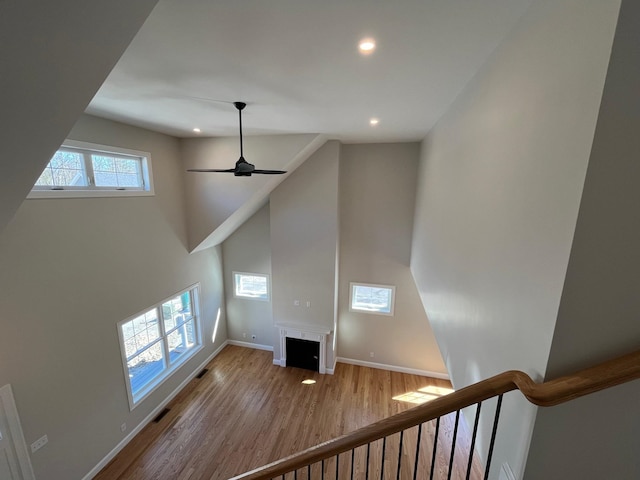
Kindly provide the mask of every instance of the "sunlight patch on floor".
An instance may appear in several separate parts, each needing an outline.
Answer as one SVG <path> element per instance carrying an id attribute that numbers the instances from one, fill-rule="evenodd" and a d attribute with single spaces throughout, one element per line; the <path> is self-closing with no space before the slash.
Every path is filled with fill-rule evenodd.
<path id="1" fill-rule="evenodd" d="M 439 397 L 452 393 L 454 390 L 449 388 L 433 386 L 434 385 L 428 385 L 430 386 L 423 387 L 415 391 L 408 392 L 391 398 L 394 400 L 417 404 L 422 404 Z"/>
<path id="2" fill-rule="evenodd" d="M 417 391 L 437 396 L 442 396 L 447 395 L 455 391 L 452 388 L 440 387 L 429 385 L 429 386 L 421 388 Z"/>

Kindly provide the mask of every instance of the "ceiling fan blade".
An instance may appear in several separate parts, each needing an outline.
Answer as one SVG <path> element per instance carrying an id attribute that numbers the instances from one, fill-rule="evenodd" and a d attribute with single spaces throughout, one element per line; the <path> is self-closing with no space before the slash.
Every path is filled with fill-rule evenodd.
<path id="1" fill-rule="evenodd" d="M 255 169 L 251 172 L 254 174 L 267 174 L 272 175 L 288 173 L 286 171 L 278 170 L 267 170 Z"/>
<path id="2" fill-rule="evenodd" d="M 227 173 L 234 173 L 236 169 L 230 168 L 232 169 L 189 169 L 186 171 L 191 172 L 206 172 Z"/>

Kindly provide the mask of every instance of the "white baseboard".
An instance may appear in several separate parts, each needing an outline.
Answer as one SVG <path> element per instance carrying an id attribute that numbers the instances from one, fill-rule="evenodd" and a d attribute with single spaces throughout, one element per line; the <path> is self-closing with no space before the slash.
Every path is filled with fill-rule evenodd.
<path id="1" fill-rule="evenodd" d="M 334 359 L 333 366 L 330 368 L 326 368 L 326 373 L 329 374 L 333 375 L 335 371 L 336 363 L 337 365 L 337 357 L 334 357 Z"/>
<path id="2" fill-rule="evenodd" d="M 515 476 L 512 471 L 508 463 L 504 463 L 502 466 L 500 471 L 499 480 L 515 480 Z"/>
<path id="3" fill-rule="evenodd" d="M 222 349 L 231 342 L 226 341 L 217 349 L 204 361 L 173 391 L 144 419 L 124 438 L 88 473 L 84 476 L 82 480 L 90 480 L 96 475 L 149 423 L 159 414 L 162 410 L 192 379 L 196 377 L 205 366 L 222 351 Z"/>
<path id="4" fill-rule="evenodd" d="M 227 340 L 226 343 L 230 345 L 233 345 L 243 347 L 256 349 L 261 350 L 269 351 L 273 352 L 274 348 L 273 346 L 259 344 L 248 342 L 233 340 Z"/>
<path id="5" fill-rule="evenodd" d="M 446 380 L 451 380 L 448 374 L 404 367 L 384 364 L 340 357 L 337 357 L 337 362 L 379 369 L 423 376 Z"/>

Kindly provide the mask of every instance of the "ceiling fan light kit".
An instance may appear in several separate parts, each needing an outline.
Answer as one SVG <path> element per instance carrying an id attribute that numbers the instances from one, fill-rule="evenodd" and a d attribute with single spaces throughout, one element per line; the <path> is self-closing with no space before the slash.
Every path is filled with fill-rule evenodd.
<path id="1" fill-rule="evenodd" d="M 277 175 L 286 173 L 286 171 L 280 170 L 270 170 L 256 169 L 254 165 L 246 161 L 243 155 L 242 115 L 242 110 L 246 107 L 246 103 L 242 102 L 233 102 L 239 114 L 239 127 L 240 149 L 240 156 L 236 163 L 234 168 L 228 169 L 188 169 L 187 172 L 228 173 L 232 173 L 236 176 L 250 176 L 253 174 L 260 174 Z"/>

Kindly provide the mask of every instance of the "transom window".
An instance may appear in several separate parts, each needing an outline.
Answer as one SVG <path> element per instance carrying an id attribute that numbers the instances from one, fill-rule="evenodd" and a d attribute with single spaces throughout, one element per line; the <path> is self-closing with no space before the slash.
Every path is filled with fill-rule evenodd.
<path id="1" fill-rule="evenodd" d="M 395 286 L 369 284 L 350 282 L 350 311 L 355 311 L 375 314 L 388 315 L 393 315 L 394 309 Z"/>
<path id="2" fill-rule="evenodd" d="M 202 347 L 198 309 L 198 297 L 199 287 L 196 285 L 118 324 L 118 329 L 123 359 L 123 363 L 131 409 L 156 388 L 175 370 Z"/>
<path id="3" fill-rule="evenodd" d="M 53 156 L 34 185 L 29 198 L 54 197 L 145 195 L 152 194 L 152 184 L 150 172 L 150 162 L 148 153 L 107 146 L 67 140 Z"/>
<path id="4" fill-rule="evenodd" d="M 234 280 L 234 296 L 259 300 L 268 301 L 269 299 L 269 276 L 264 274 L 252 273 L 233 272 Z"/>

